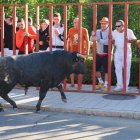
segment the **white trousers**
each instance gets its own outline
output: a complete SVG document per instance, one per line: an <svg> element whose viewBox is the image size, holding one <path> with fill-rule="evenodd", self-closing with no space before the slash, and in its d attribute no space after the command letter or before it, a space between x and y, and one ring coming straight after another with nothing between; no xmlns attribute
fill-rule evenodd
<svg viewBox="0 0 140 140"><path fill-rule="evenodd" d="M117 81L117 87L119 87L123 88L123 75L124 61L124 55L123 51L121 52L115 52L114 57L115 70ZM127 62L126 66L127 64L126 73L126 87L128 87L130 80L130 76L131 62L132 54L133 53L129 52L127 54L126 64Z"/></svg>

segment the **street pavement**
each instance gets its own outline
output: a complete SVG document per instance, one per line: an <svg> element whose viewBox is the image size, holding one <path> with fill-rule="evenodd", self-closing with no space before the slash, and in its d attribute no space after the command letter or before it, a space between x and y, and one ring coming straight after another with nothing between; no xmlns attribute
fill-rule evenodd
<svg viewBox="0 0 140 140"><path fill-rule="evenodd" d="M41 111L53 111L64 112L82 114L92 115L101 116L122 117L138 119L140 119L140 96L136 95L123 95L96 93L90 93L70 92L65 92L65 93L67 97L67 103L64 103L61 99L60 92L56 91L49 90L45 98L42 103L42 106ZM28 91L26 96L23 88L14 88L9 94L9 95L16 103L19 109L33 109L34 111L38 100L38 92L40 91L33 87L30 87ZM3 107L10 107L12 106L1 98L0 99L0 103L2 103Z"/></svg>

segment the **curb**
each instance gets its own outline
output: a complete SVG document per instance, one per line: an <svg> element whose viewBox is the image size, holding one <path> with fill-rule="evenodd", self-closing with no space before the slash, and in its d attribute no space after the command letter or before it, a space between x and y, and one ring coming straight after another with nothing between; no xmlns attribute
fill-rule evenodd
<svg viewBox="0 0 140 140"><path fill-rule="evenodd" d="M41 107L41 111L49 111L56 112L71 113L77 114L90 115L100 116L109 117L119 117L133 119L140 119L140 113L134 112L136 113L128 112L122 112L120 111L116 112L110 111L106 112L108 111L99 110L91 109L73 108L63 108L51 107L43 106L45 107ZM35 110L36 110L36 107L34 106L22 105L18 105L19 110L20 109ZM8 104L3 104L2 106L6 108L12 108L12 106Z"/></svg>

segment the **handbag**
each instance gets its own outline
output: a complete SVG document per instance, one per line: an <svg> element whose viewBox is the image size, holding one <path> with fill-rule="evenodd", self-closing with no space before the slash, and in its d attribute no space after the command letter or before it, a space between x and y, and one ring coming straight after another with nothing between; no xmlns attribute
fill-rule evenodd
<svg viewBox="0 0 140 140"><path fill-rule="evenodd" d="M108 45L103 45L103 51L104 53L108 53ZM103 39L101 30L100 32L100 36L102 40Z"/></svg>

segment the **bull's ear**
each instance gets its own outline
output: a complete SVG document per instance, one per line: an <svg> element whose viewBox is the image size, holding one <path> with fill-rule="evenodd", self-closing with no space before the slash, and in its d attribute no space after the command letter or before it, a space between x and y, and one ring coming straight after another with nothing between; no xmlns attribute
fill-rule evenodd
<svg viewBox="0 0 140 140"><path fill-rule="evenodd" d="M79 52L75 51L71 53L76 56L78 55L76 54L81 54Z"/></svg>
<svg viewBox="0 0 140 140"><path fill-rule="evenodd" d="M79 61L84 62L84 59L85 61L86 56L82 55L79 53L77 53L77 58L78 56Z"/></svg>
<svg viewBox="0 0 140 140"><path fill-rule="evenodd" d="M77 57L84 59L87 57L79 53L77 53Z"/></svg>

